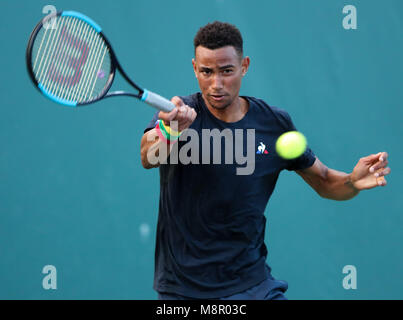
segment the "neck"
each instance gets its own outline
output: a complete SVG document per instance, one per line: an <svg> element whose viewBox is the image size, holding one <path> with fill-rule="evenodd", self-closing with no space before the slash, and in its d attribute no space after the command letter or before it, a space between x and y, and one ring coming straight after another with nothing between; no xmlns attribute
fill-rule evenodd
<svg viewBox="0 0 403 320"><path fill-rule="evenodd" d="M233 122L237 122L241 120L249 110L249 104L247 100L238 96L231 104L226 107L221 109L211 106L208 102L203 95L203 99L207 107L212 114L217 118L222 121L230 123Z"/></svg>

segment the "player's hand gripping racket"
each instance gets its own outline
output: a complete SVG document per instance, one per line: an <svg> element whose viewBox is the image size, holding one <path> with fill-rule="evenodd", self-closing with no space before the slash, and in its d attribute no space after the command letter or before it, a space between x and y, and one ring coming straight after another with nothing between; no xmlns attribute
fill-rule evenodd
<svg viewBox="0 0 403 320"><path fill-rule="evenodd" d="M99 25L89 18L80 13L72 11L63 11L46 17L40 21L33 31L29 40L26 55L28 71L33 82L45 96L58 103L69 106L83 106L111 96L130 96L135 97L162 111L167 112L171 111L175 106L172 102L152 92L138 86L125 73L119 63L109 42L104 35ZM137 93L130 93L121 91L109 92L117 70L137 91Z"/></svg>

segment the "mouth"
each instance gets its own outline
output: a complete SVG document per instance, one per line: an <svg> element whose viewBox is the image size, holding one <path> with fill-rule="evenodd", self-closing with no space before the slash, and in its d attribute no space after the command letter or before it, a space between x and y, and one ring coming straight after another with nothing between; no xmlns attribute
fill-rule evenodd
<svg viewBox="0 0 403 320"><path fill-rule="evenodd" d="M227 95L223 94L222 95L216 94L210 94L210 96L213 100L218 102L223 100Z"/></svg>

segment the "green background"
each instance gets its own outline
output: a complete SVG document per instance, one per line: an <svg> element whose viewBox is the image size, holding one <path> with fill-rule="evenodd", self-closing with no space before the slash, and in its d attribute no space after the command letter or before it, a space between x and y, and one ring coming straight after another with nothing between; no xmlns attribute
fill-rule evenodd
<svg viewBox="0 0 403 320"><path fill-rule="evenodd" d="M76 109L59 106L38 93L30 81L25 68L25 49L30 32L43 15L42 8L50 3L60 10L76 10L88 15L102 26L126 71L143 86L168 97L191 94L199 89L190 63L193 55L192 40L199 27L216 19L236 24L243 33L246 54L251 57L251 67L244 81L241 94L258 97L289 112L299 130L307 136L310 145L322 162L334 169L350 172L360 157L381 151L389 151L392 170L387 187L364 192L351 201L339 202L322 199L294 172L283 172L266 211L267 221L266 241L269 251L268 261L275 277L289 282L288 299L403 299L402 208L401 204L402 176L400 165L402 149L403 0L328 0L324 1L312 0L205 0L27 1L1 0L0 123L0 299L156 299L153 289L154 250L159 191L158 170L143 170L140 161L140 138L155 110L132 98L114 98L83 108ZM357 6L358 30L345 30L342 25L344 5ZM43 290L42 267L53 264L57 270L57 290ZM347 290L342 287L344 265L354 265L357 270L357 290ZM127 85L118 79L114 87L127 89Z"/></svg>

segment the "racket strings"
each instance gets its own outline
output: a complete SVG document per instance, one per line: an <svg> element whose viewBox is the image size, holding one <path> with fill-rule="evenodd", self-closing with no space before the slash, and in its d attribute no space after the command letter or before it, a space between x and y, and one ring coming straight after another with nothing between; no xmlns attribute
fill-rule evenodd
<svg viewBox="0 0 403 320"><path fill-rule="evenodd" d="M59 50L51 70L48 74L49 79L50 91L53 94L64 92L64 94L60 95L62 99L69 100L69 97L66 97L66 87L70 88L75 75L73 72L76 66L76 63L73 63L69 69L67 62L68 57L74 57L73 52L73 48L72 44L76 45L67 34L66 28L64 25L62 32L64 35L61 42L58 50ZM83 28L83 26L79 21L78 32L78 36L80 36ZM61 68L57 68L58 65ZM71 91L75 89L69 90Z"/></svg>
<svg viewBox="0 0 403 320"><path fill-rule="evenodd" d="M75 100L81 101L85 100L88 96L85 90L90 80L89 76L92 71L93 74L93 70L91 68L92 64L93 66L95 54L91 55L89 60L87 64L86 63L82 71L82 72L84 76L83 80L73 93L73 95L72 99ZM100 43L102 43L94 30L91 29L87 31L89 34L89 46L90 48L94 48L94 50L98 50L95 48L99 47Z"/></svg>
<svg viewBox="0 0 403 320"><path fill-rule="evenodd" d="M32 54L32 70L40 86L50 94L62 100L81 103L90 101L94 99L103 92L106 85L107 85L110 72L111 64L109 49L100 35L93 27L84 21L74 17L58 17L55 29L47 28L49 29L42 28L39 32L34 42Z"/></svg>
<svg viewBox="0 0 403 320"><path fill-rule="evenodd" d="M57 31L61 31L60 24L60 20L59 20L56 26L55 32L50 32L46 42L46 46L45 46L43 54L41 56L40 63L37 72L38 76L38 80L41 84L43 82L45 74L48 69L49 65L48 61L50 61L49 57L52 56L53 49L57 42L60 33Z"/></svg>
<svg viewBox="0 0 403 320"><path fill-rule="evenodd" d="M71 88L73 83L74 85L79 77L80 72L81 74L81 70L79 70L74 73L71 71L77 69L78 64L87 59L88 51L88 47L84 47L82 42L81 44L76 41L73 45L78 46L78 50L82 52L80 59L76 51L69 41L66 49L68 50L64 56L64 59L61 64L63 67L61 72L62 76L61 78L62 80L61 85L58 89L57 94L61 96L62 99L67 100L73 100L73 95L79 86L75 86L70 90L66 90L67 88ZM88 26L80 22L80 26L78 30L78 36L82 36L83 33L88 32ZM72 68L68 68L66 61L71 56L75 61L72 66ZM60 83L58 77L56 83Z"/></svg>
<svg viewBox="0 0 403 320"><path fill-rule="evenodd" d="M62 53L66 53L66 47L68 43L67 38L66 25L61 24L56 28L60 30L60 34L54 44L54 48L51 56L50 61L45 72L45 78L40 79L42 82L44 87L48 89L48 91L54 95L56 90L60 89L64 84L64 79L68 77L68 74L63 74L62 69L64 68L59 68L59 74L56 81L56 70L58 65L63 66L62 61L64 62L63 58L68 55Z"/></svg>

